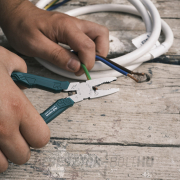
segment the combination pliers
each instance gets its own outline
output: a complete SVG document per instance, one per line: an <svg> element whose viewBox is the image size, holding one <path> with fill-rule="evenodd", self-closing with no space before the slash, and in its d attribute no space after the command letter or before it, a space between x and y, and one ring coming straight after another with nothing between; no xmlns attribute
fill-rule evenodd
<svg viewBox="0 0 180 180"><path fill-rule="evenodd" d="M69 83L68 81L64 81L64 82L47 78L31 74L18 72L12 72L11 76L13 80L16 84L21 85L28 88L37 88L51 92L55 93L66 92L76 92L76 94L69 96L66 98L57 100L57 101L42 113L40 114L46 123L50 122L60 114L70 107L71 107L76 103L86 99L96 98L112 94L119 91L119 88L112 88L108 90L100 90L94 87L101 85L99 84L108 83L114 81L118 78L114 77L109 77L91 80L85 81L87 82L81 82L83 83L77 82Z"/></svg>

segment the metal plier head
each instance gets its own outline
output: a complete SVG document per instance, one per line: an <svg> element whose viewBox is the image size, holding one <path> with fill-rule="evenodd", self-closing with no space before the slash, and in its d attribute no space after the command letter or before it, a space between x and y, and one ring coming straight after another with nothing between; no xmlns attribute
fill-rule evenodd
<svg viewBox="0 0 180 180"><path fill-rule="evenodd" d="M80 82L70 83L69 88L63 91L69 92L72 91L76 91L76 94L69 97L75 102L78 102L84 100L82 99L87 99L96 98L112 94L119 91L119 88L113 88L106 90L95 90L94 86L98 86L105 83L109 83L116 80L118 78L114 77L106 77L108 78L103 78L91 80L85 81L87 82L79 83Z"/></svg>

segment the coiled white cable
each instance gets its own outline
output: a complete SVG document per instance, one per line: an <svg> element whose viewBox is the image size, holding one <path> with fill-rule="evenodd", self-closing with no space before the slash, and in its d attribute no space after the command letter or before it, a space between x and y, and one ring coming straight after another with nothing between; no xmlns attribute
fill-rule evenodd
<svg viewBox="0 0 180 180"><path fill-rule="evenodd" d="M156 8L150 0L129 0L130 3L134 5L134 7L130 6L114 4L106 4L86 6L69 11L65 13L72 16L77 16L90 13L101 12L122 12L129 13L135 15L141 16L146 26L146 31L151 34L148 40L144 45L132 52L126 55L117 58L111 59L113 61L119 64L124 66L129 69L132 70L138 67L142 63L151 59L158 57L163 54L167 52L172 45L174 37L171 29L166 22L161 19L159 14ZM117 77L122 75L106 65L99 61L96 61L94 67L90 72L91 78L95 79L96 78L106 77L113 76ZM40 63L48 69L58 74L69 78L81 80L87 80L85 75L80 76L76 76L72 73L61 69L47 61L37 58L38 62ZM162 30L165 36L165 41L153 50L152 49L158 40L161 30ZM47 3L42 6L42 2L40 7L43 8ZM41 1L44 2L46 1Z"/></svg>
<svg viewBox="0 0 180 180"><path fill-rule="evenodd" d="M38 8L42 9L53 0L41 0L37 2L36 5Z"/></svg>

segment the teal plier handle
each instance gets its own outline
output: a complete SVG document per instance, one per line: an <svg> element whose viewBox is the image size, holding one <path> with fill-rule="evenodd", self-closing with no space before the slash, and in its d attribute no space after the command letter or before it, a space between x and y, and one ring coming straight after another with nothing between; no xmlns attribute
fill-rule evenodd
<svg viewBox="0 0 180 180"><path fill-rule="evenodd" d="M65 99L60 99L58 100L52 105L42 113L40 114L41 116L47 124L50 122L60 114L70 107L72 107L74 105L74 101L70 98L63 98Z"/></svg>
<svg viewBox="0 0 180 180"><path fill-rule="evenodd" d="M12 78L14 82L20 85L24 86L28 88L37 88L51 92L56 93L58 93L65 89L67 89L69 85L69 82L67 81L63 82L56 80L51 79L39 76L31 74L18 72L13 72L11 75Z"/></svg>
<svg viewBox="0 0 180 180"><path fill-rule="evenodd" d="M28 88L36 88L44 90L55 93L58 93L68 88L69 84L68 80L64 82L51 79L35 75L26 73L17 72L13 72L11 75L11 76L13 80L16 84L24 86ZM60 114L70 107L71 107L74 105L74 101L70 98L66 98L58 100L57 101L42 113L40 114L41 116L47 124L50 122Z"/></svg>

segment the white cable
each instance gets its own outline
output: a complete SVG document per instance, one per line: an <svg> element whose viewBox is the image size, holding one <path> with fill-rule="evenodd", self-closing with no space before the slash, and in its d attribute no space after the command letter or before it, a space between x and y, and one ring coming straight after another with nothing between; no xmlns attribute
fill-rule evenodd
<svg viewBox="0 0 180 180"><path fill-rule="evenodd" d="M43 8L53 0L41 0L37 2L36 5L38 8L43 9L45 9Z"/></svg>
<svg viewBox="0 0 180 180"><path fill-rule="evenodd" d="M144 22L146 27L146 31L149 32L153 31L152 30L152 26L150 17L146 9L140 1L134 0L129 0L131 3L137 10L141 16Z"/></svg>
<svg viewBox="0 0 180 180"><path fill-rule="evenodd" d="M165 21L161 20L161 19L157 10L153 4L150 0L129 0L129 2L133 4L136 8L130 6L114 4L106 4L87 6L79 8L66 12L66 14L73 16L77 16L90 13L99 12L123 12L141 16L145 23L147 32L152 32L150 37L146 43L142 46L134 51L126 55L111 60L121 65L125 66L129 69L132 70L138 67L141 63L157 57L167 52L172 45L174 37L172 31ZM90 72L91 78L97 78L109 76L114 76L119 77L121 74L111 69L106 65L97 60L93 68ZM74 75L74 74L61 69L52 64L51 63L38 58L36 58L40 63L48 69L60 75L71 78L76 79L82 80L86 80L85 74L79 77ZM153 50L152 49L158 40L161 30L162 30L166 38L164 42ZM137 12L136 7L138 10Z"/></svg>

